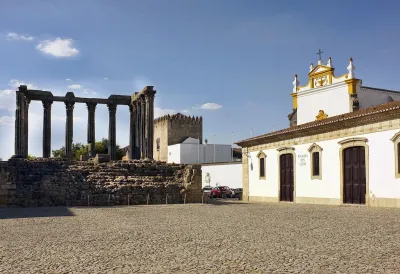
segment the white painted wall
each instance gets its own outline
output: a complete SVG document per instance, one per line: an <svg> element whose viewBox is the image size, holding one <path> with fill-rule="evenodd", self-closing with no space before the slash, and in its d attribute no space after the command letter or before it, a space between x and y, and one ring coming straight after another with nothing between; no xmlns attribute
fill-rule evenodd
<svg viewBox="0 0 400 274"><path fill-rule="evenodd" d="M335 198L340 199L340 164L339 152L340 146L337 142L351 137L324 141L316 143L323 149L322 154L322 180L311 179L310 154L308 150L312 143L294 146L296 155L295 161L296 191L296 197L304 197ZM400 198L400 179L395 179L395 165L394 144L390 139L400 130L391 130L387 131L354 136L353 137L364 137L368 139L369 151L369 187L371 192L378 198ZM250 153L249 164L249 196L253 196L278 197L278 185L279 187L278 174L279 170L278 153L276 149L263 150L267 156L266 165L266 180L259 180L259 167L257 155L258 151ZM304 162L300 161L301 155L307 155ZM253 170L251 170L251 163L253 163Z"/></svg>
<svg viewBox="0 0 400 274"><path fill-rule="evenodd" d="M346 113L347 113L353 110L350 107L350 98L348 92L348 87L346 82L339 83L330 85L323 87L315 88L303 91L299 91L297 99L298 104L297 113L297 123L298 125L310 122L315 121L318 114L319 110L323 110L329 117Z"/></svg>
<svg viewBox="0 0 400 274"><path fill-rule="evenodd" d="M217 182L222 186L227 186L231 188L243 188L242 163L240 162L238 163L228 164L202 165L202 187L207 185L205 178L206 174L209 173L211 178L210 185L215 187Z"/></svg>
<svg viewBox="0 0 400 274"><path fill-rule="evenodd" d="M231 145L215 144L208 144L186 143L179 144L168 146L168 163L180 163L185 164L208 163L214 163L214 150L215 152L215 162L231 162Z"/></svg>

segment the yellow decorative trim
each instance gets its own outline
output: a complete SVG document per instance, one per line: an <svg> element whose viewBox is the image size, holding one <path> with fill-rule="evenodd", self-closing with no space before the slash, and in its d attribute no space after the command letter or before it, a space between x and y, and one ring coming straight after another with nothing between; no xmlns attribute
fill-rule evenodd
<svg viewBox="0 0 400 274"><path fill-rule="evenodd" d="M328 115L326 114L325 113L323 110L319 110L319 112L317 116L316 115L316 120L322 120L328 118Z"/></svg>
<svg viewBox="0 0 400 274"><path fill-rule="evenodd" d="M297 109L298 106L297 93L292 93L291 95L293 98L293 108L296 109Z"/></svg>
<svg viewBox="0 0 400 274"><path fill-rule="evenodd" d="M357 84L358 84L360 80L358 79L347 79L349 80L345 80L345 82L348 86L348 92L350 95L358 93L357 92Z"/></svg>

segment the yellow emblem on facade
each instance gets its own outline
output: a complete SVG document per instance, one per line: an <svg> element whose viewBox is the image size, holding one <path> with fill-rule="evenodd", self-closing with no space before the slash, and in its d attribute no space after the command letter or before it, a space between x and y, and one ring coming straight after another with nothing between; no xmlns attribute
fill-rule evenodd
<svg viewBox="0 0 400 274"><path fill-rule="evenodd" d="M317 116L316 115L316 120L322 120L328 118L328 116L323 110L319 110L319 112Z"/></svg>

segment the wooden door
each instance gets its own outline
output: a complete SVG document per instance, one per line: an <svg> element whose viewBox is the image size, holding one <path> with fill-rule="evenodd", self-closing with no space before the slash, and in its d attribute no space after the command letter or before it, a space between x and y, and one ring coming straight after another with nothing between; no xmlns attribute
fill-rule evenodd
<svg viewBox="0 0 400 274"><path fill-rule="evenodd" d="M343 151L344 156L343 165L344 190L343 199L343 203L360 204L365 204L366 184L366 178L365 155L365 147L350 147Z"/></svg>
<svg viewBox="0 0 400 274"><path fill-rule="evenodd" d="M280 156L280 201L288 201L293 202L294 182L293 158L293 154L284 154Z"/></svg>

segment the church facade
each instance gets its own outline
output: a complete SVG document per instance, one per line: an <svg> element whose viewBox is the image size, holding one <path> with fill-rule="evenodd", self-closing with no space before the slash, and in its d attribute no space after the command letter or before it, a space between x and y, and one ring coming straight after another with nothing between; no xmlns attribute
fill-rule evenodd
<svg viewBox="0 0 400 274"><path fill-rule="evenodd" d="M288 116L291 127L237 142L242 147L243 187L243 200L258 202L285 202L338 205L345 204L356 204L386 207L400 207L400 92L362 86L362 81L355 77L353 60L350 59L346 74L336 77L330 57L326 65L321 59L316 66L310 65L308 76L309 82L301 87L296 74L293 83L293 112Z"/></svg>

